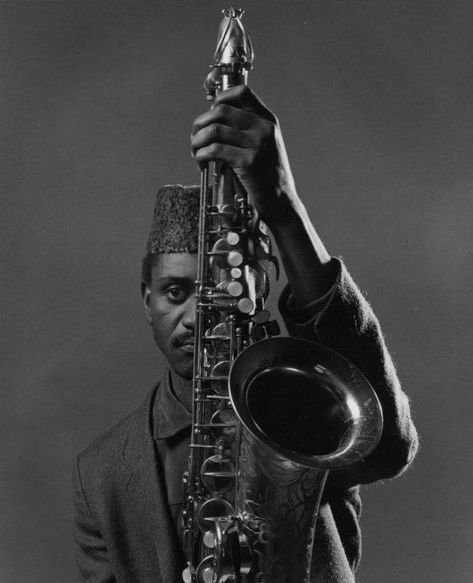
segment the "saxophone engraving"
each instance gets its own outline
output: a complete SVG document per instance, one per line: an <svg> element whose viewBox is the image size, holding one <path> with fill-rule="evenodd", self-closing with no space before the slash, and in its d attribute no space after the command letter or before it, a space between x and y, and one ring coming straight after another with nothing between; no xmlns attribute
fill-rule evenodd
<svg viewBox="0 0 473 583"><path fill-rule="evenodd" d="M302 339L275 337L279 330L264 305L270 290L268 273L272 264L277 265L268 231L230 168L218 162L204 168L201 175L193 392L192 430L188 470L184 476L183 544L187 562L183 575L185 583L304 583L309 581L317 512L328 471L349 465L366 456L377 444L382 430L382 413L375 393L367 380L353 364L332 350ZM253 48L241 22L242 10L224 10L213 65L204 85L208 99L234 85L246 84L253 60Z"/></svg>

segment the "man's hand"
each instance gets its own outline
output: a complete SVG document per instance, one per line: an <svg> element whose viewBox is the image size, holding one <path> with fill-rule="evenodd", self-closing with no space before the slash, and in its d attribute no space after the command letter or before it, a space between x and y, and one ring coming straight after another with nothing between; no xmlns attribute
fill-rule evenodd
<svg viewBox="0 0 473 583"><path fill-rule="evenodd" d="M277 118L247 86L237 86L223 92L217 96L211 109L197 118L194 123L191 139L192 152L199 165L212 161L220 161L231 167L262 218L271 230L279 249L281 258L297 305L303 306L322 296L333 284L334 274L328 253L317 234L297 193Z"/></svg>
<svg viewBox="0 0 473 583"><path fill-rule="evenodd" d="M286 209L297 200L297 194L282 135L277 118L247 86L236 86L221 93L217 96L211 109L197 118L194 122L191 139L192 153L199 164L215 161L220 161L231 167L261 216L271 228L278 220L286 215Z"/></svg>

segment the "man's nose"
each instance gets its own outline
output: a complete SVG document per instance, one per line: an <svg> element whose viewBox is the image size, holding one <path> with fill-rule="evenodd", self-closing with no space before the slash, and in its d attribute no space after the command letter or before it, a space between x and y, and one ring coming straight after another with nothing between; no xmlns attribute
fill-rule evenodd
<svg viewBox="0 0 473 583"><path fill-rule="evenodd" d="M196 310L196 300L195 296L190 296L185 303L185 309L184 314L182 319L182 323L185 327L193 330L195 328Z"/></svg>

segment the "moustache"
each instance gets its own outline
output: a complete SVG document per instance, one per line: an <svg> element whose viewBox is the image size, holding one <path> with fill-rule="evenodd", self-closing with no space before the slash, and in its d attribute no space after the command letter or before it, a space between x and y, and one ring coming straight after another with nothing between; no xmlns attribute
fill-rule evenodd
<svg viewBox="0 0 473 583"><path fill-rule="evenodd" d="M193 340L194 338L194 333L190 331L179 334L173 337L171 341L173 348L177 348L185 344L189 344L189 340Z"/></svg>

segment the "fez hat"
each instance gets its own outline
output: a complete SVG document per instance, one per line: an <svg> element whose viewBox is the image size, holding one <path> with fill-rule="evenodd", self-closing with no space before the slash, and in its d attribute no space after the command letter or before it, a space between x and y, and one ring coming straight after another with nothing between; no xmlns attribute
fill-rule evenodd
<svg viewBox="0 0 473 583"><path fill-rule="evenodd" d="M157 193L152 224L146 249L148 254L169 253L196 253L198 248L198 233L200 188L196 186L185 186L178 184L176 185L164 185Z"/></svg>

